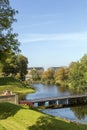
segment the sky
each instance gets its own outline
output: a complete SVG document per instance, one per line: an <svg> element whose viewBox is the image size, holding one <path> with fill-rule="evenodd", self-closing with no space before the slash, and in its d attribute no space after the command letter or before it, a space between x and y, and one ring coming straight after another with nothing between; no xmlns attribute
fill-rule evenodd
<svg viewBox="0 0 87 130"><path fill-rule="evenodd" d="M14 32L18 33L18 38L20 42L20 45L21 53L28 58L29 64L28 62L28 67L43 67L46 69L50 67L54 67L67 66L73 61L79 61L85 53L86 55L87 53L87 0L10 0L11 7L19 11L19 13L15 16L17 20L18 21L13 24L13 28Z"/></svg>

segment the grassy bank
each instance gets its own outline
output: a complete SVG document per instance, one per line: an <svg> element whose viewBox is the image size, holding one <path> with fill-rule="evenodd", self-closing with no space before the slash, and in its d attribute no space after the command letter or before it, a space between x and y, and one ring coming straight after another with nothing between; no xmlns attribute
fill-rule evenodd
<svg viewBox="0 0 87 130"><path fill-rule="evenodd" d="M15 79L11 77L5 77L3 78L4 77L0 78L0 93L3 93L3 91L8 90L9 90L15 93L18 93L20 98L22 98L26 93L30 93L35 92L35 90L28 86L27 86L19 80Z"/></svg>
<svg viewBox="0 0 87 130"><path fill-rule="evenodd" d="M64 129L69 130L86 130L87 126L82 125L73 123L69 121L64 120L59 118L54 117L38 112L34 110L32 110L28 108L23 107L8 103L0 103L0 130L54 130L52 129L57 130L66 130Z"/></svg>

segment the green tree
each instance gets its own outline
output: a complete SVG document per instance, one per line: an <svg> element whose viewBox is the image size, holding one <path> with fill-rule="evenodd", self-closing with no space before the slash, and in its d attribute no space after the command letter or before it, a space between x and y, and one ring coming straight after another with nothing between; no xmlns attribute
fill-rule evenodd
<svg viewBox="0 0 87 130"><path fill-rule="evenodd" d="M54 82L54 76L55 72L54 69L50 68L47 69L47 70L43 72L42 77L41 79L43 80L41 81L47 84L53 84Z"/></svg>
<svg viewBox="0 0 87 130"><path fill-rule="evenodd" d="M80 61L73 65L73 66L70 70L69 76L70 84L68 84L72 87L76 87L74 88L78 87L81 88L82 87L83 88L87 86L87 54L85 54L80 60Z"/></svg>
<svg viewBox="0 0 87 130"><path fill-rule="evenodd" d="M78 62L71 62L68 68L70 69L68 70L72 69L72 67Z"/></svg>
<svg viewBox="0 0 87 130"><path fill-rule="evenodd" d="M18 77L22 80L25 80L25 76L27 73L27 67L28 61L26 57L22 55L18 54L19 55L15 55L15 53L11 52L9 54L8 52L8 57L6 58L5 63L3 66L3 72L5 75L6 76L14 76Z"/></svg>
<svg viewBox="0 0 87 130"><path fill-rule="evenodd" d="M63 81L64 79L64 68L62 67L58 69L55 74L55 79L58 81Z"/></svg>
<svg viewBox="0 0 87 130"><path fill-rule="evenodd" d="M43 72L42 77L43 80L50 79L48 80L53 79L54 79L54 75L55 71L51 68L47 69L47 70Z"/></svg>
<svg viewBox="0 0 87 130"><path fill-rule="evenodd" d="M69 83L70 87L78 87L79 85L79 83L82 77L80 70L80 63L78 61L77 63L73 65L72 69L70 70L69 77L70 85Z"/></svg>
<svg viewBox="0 0 87 130"><path fill-rule="evenodd" d="M69 69L67 68L62 67L58 69L55 74L55 83L61 85L66 85L66 84L68 81Z"/></svg>
<svg viewBox="0 0 87 130"><path fill-rule="evenodd" d="M8 76L9 74L10 76L10 74L15 76L18 72L19 71L17 63L17 54L16 56L13 52L9 52L11 53L8 53L8 56L5 61L5 65L4 63L3 68L2 70L4 74Z"/></svg>
<svg viewBox="0 0 87 130"><path fill-rule="evenodd" d="M17 59L18 71L20 75L20 79L24 81L25 80L25 76L27 73L27 69L28 59L24 56L20 54L17 56Z"/></svg>
<svg viewBox="0 0 87 130"><path fill-rule="evenodd" d="M16 13L17 13L19 12L11 8L9 0L0 0L0 61L3 62L4 62L5 57L7 57L9 52L10 51L14 52L18 52L19 50L19 43L17 39L17 35L16 33L12 33L12 29L13 31L12 26L13 22L17 21L16 20L14 17Z"/></svg>
<svg viewBox="0 0 87 130"><path fill-rule="evenodd" d="M87 84L87 54L85 54L80 60L81 68L80 66L80 71L82 71L83 75L82 82L83 86L86 86Z"/></svg>
<svg viewBox="0 0 87 130"><path fill-rule="evenodd" d="M38 71L39 70L33 69L32 69L30 73L32 75L32 79L35 81L40 80L40 75Z"/></svg>

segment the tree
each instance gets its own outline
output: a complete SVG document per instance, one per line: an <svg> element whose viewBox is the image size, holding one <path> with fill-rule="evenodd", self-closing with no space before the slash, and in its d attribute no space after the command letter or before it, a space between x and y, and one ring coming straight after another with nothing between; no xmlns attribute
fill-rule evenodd
<svg viewBox="0 0 87 130"><path fill-rule="evenodd" d="M74 64L70 70L69 76L70 84L71 87L77 87L81 88L82 87L83 88L87 86L87 54L85 54L80 60L80 61L75 64Z"/></svg>
<svg viewBox="0 0 87 130"><path fill-rule="evenodd" d="M71 62L68 68L70 69L68 70L72 69L72 67L78 62Z"/></svg>
<svg viewBox="0 0 87 130"><path fill-rule="evenodd" d="M40 76L38 70L34 69L32 69L30 73L32 75L32 79L35 81L40 80Z"/></svg>
<svg viewBox="0 0 87 130"><path fill-rule="evenodd" d="M70 70L69 77L70 85L69 83L70 87L78 87L80 83L80 81L82 77L82 75L80 69L80 63L78 61L77 63L73 65L72 69Z"/></svg>
<svg viewBox="0 0 87 130"><path fill-rule="evenodd" d="M15 23L16 19L14 17L16 13L17 13L19 12L11 8L9 0L0 0L0 60L2 63L7 56L9 52L10 51L15 52L15 53L19 51L19 43L16 37L17 37L17 34L16 33L12 33L12 25L14 21Z"/></svg>
<svg viewBox="0 0 87 130"><path fill-rule="evenodd" d="M56 71L55 76L56 81L63 81L64 79L64 68L62 67L60 68Z"/></svg>
<svg viewBox="0 0 87 130"><path fill-rule="evenodd" d="M41 78L44 83L49 84L53 84L54 82L54 76L55 72L54 69L50 68L48 69L47 70L43 72L42 77L43 78Z"/></svg>
<svg viewBox="0 0 87 130"><path fill-rule="evenodd" d="M8 52L8 57L6 58L5 63L3 66L3 73L7 76L11 75L14 76L18 77L22 80L25 80L25 76L27 73L27 68L28 60L25 56L18 54L19 55L15 55L15 53L11 52L9 54Z"/></svg>
<svg viewBox="0 0 87 130"><path fill-rule="evenodd" d="M55 73L53 69L51 68L49 68L49 69L43 72L42 77L43 80L50 79L48 80L54 79L54 73Z"/></svg>
<svg viewBox="0 0 87 130"><path fill-rule="evenodd" d="M67 85L64 83L68 81L68 79L69 69L67 68L62 67L58 69L55 74L55 83L60 85L64 85L62 84Z"/></svg>
<svg viewBox="0 0 87 130"><path fill-rule="evenodd" d="M3 65L3 69L2 70L4 74L8 76L8 75L12 74L10 75L16 75L18 72L17 57L18 56L13 53L14 52L9 52L11 53L8 53L8 56L5 60L5 64Z"/></svg>
<svg viewBox="0 0 87 130"><path fill-rule="evenodd" d="M28 59L24 56L20 54L17 56L17 59L18 71L20 75L20 79L24 81L25 80L25 76L27 73L27 69Z"/></svg>
<svg viewBox="0 0 87 130"><path fill-rule="evenodd" d="M81 67L80 68L81 70L79 71L82 71L83 75L83 79L82 80L83 86L86 86L87 84L87 54L85 54L80 60Z"/></svg>

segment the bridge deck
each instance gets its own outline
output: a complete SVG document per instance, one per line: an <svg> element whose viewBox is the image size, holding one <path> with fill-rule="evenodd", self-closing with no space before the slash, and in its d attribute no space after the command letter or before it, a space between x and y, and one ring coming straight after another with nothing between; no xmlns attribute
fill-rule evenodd
<svg viewBox="0 0 87 130"><path fill-rule="evenodd" d="M58 100L71 99L78 98L82 98L87 97L87 94L83 94L85 95L74 95L70 96L56 97L50 97L37 99L30 99L25 101L29 102L33 102L31 103L40 102L53 101Z"/></svg>

